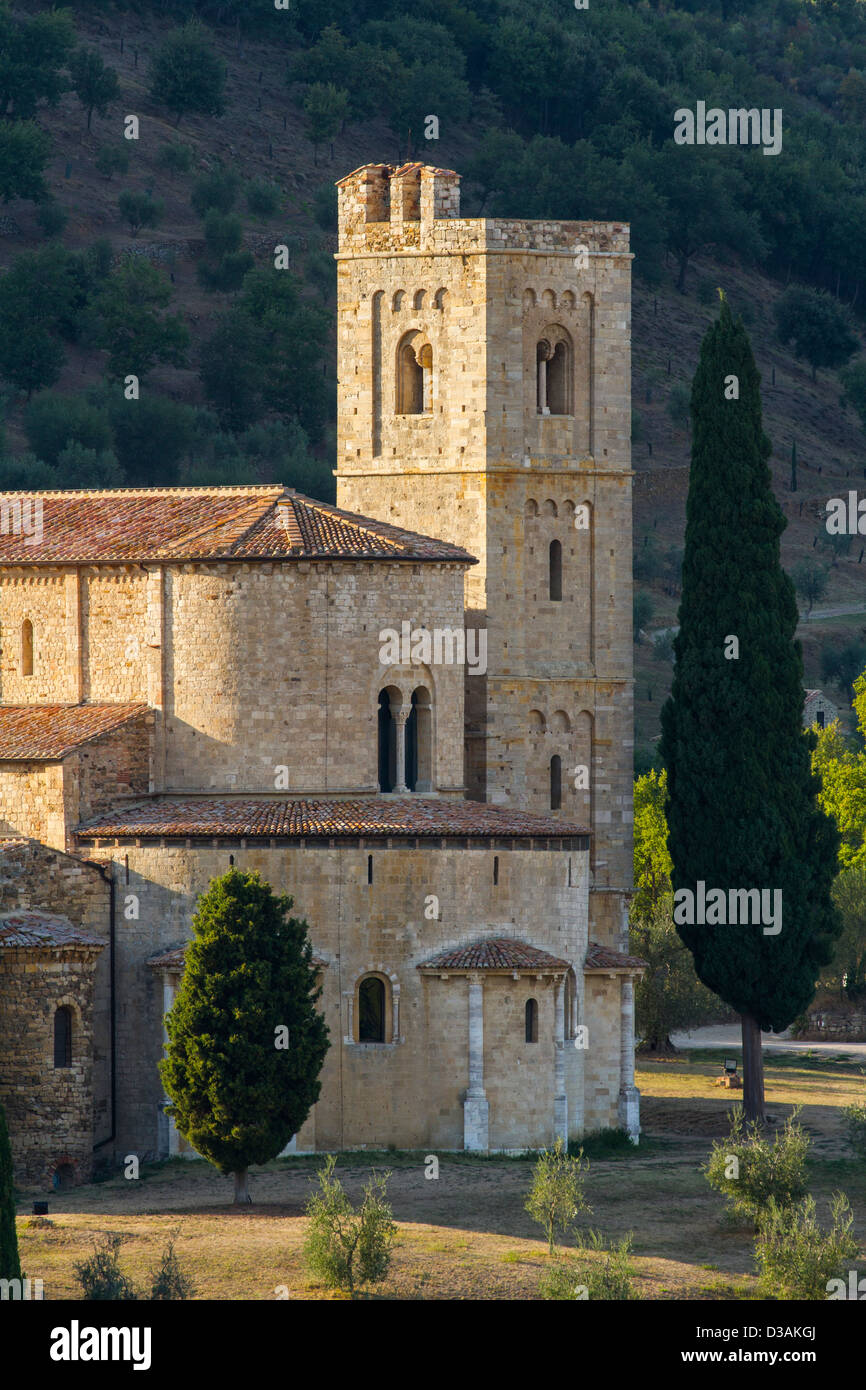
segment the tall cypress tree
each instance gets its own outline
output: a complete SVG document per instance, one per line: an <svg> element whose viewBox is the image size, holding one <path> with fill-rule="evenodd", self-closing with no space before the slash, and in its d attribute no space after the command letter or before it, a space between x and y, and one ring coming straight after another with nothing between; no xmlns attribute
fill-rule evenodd
<svg viewBox="0 0 866 1390"><path fill-rule="evenodd" d="M0 1279L21 1279L21 1273L16 1230L12 1156L4 1109L0 1104Z"/></svg>
<svg viewBox="0 0 866 1390"><path fill-rule="evenodd" d="M768 464L772 446L763 431L758 373L747 334L722 296L721 314L704 338L691 396L693 430L681 600L672 693L662 712L662 754L668 770L668 826L674 890L711 891L756 889L781 890L781 931L768 935L762 923L712 924L682 923L675 910L678 932L693 954L698 977L742 1016L745 1116L762 1121L764 1112L761 1030L782 1031L810 1003L820 967L828 961L841 926L829 895L837 863L838 832L816 803L819 782L809 767L814 736L802 730L802 656L794 636L798 619L793 585L780 565L780 537L786 523L773 494Z"/></svg>
<svg viewBox="0 0 866 1390"><path fill-rule="evenodd" d="M247 1168L274 1159L303 1124L321 1092L318 1077L329 1045L327 1025L315 1006L320 996L306 922L289 916L293 899L278 896L257 875L234 870L212 881L198 901L193 923L194 937L187 950L185 972L173 1007L166 1020L169 1043L160 1071L179 1133L221 1171L234 1177L236 1203L249 1202Z"/></svg>

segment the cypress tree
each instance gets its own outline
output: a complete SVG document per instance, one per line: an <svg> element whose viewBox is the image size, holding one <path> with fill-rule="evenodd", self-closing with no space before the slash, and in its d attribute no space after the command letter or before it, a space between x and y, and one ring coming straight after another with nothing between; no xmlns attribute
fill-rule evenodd
<svg viewBox="0 0 866 1390"><path fill-rule="evenodd" d="M0 1104L0 1279L21 1279L21 1274L16 1230L13 1173L11 1149L4 1108Z"/></svg>
<svg viewBox="0 0 866 1390"><path fill-rule="evenodd" d="M797 461L796 440L792 443L791 466L791 488L792 492L797 492Z"/></svg>
<svg viewBox="0 0 866 1390"><path fill-rule="evenodd" d="M329 1045L327 1026L315 1006L319 996L306 922L289 916L293 899L277 896L259 876L234 870L214 880L198 900L183 978L166 1024L169 1041L160 1071L179 1133L223 1173L234 1175L235 1203L249 1202L247 1168L275 1158L304 1123L320 1092L319 1074Z"/></svg>
<svg viewBox="0 0 866 1390"><path fill-rule="evenodd" d="M698 883L724 891L761 889L781 891L781 931L768 935L750 912L748 922L722 925L685 922L681 894L675 901L675 920L681 938L692 952L698 977L742 1016L745 1116L763 1120L762 1030L783 1031L812 999L819 968L828 961L841 926L829 895L837 863L838 834L816 802L820 783L809 767L814 736L802 730L802 656L794 636L798 619L793 585L780 565L780 537L786 523L773 493L768 465L772 445L763 432L758 373L747 334L723 298L720 315L703 340L691 398L693 429L681 600L672 693L662 712L662 755L668 770L667 816L674 891L689 889L699 901ZM738 378L737 399L731 397L730 377Z"/></svg>

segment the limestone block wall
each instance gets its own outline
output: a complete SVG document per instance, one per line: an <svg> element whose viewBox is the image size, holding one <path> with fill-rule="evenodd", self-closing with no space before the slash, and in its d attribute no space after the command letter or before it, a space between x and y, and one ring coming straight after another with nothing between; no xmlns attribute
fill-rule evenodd
<svg viewBox="0 0 866 1390"><path fill-rule="evenodd" d="M379 164L358 171L340 183L338 501L342 506L461 544L481 561L465 575L466 623L487 631L488 674L466 680L466 783L470 797L537 810L550 809L550 757L562 757L562 815L591 821L594 877L598 890L618 889L619 902L593 897L593 936L617 946L623 944L623 903L632 883L633 658L632 633L630 414L631 257L627 225L606 223L459 218L456 174L412 166L396 172ZM418 414L400 414L400 346L407 334L431 347L430 407ZM567 364L551 413L540 413L538 354L561 343ZM550 545L561 546L562 599L550 595ZM591 787L575 789L573 768L590 765Z"/></svg>
<svg viewBox="0 0 866 1390"><path fill-rule="evenodd" d="M25 836L57 849L73 848L73 833L78 822L117 803L118 799L148 793L151 776L150 716L144 716L72 752L63 761L0 761L0 839Z"/></svg>
<svg viewBox="0 0 866 1390"><path fill-rule="evenodd" d="M4 999L0 1019L0 1094L6 1111L17 1181L48 1188L57 1169L69 1183L87 1182L92 1175L94 1128L92 1001L95 965L94 952L65 949L62 953L4 948L0 960L0 990ZM60 1068L54 1066L54 1018L57 1008L67 1006L72 1011L72 1066Z"/></svg>
<svg viewBox="0 0 866 1390"><path fill-rule="evenodd" d="M197 894L231 866L260 872L276 891L294 895L296 913L307 917L315 953L325 960L323 1008L332 1037L315 1117L315 1145L322 1149L375 1145L463 1147L462 1097L468 1084L468 995L465 977L427 978L415 966L436 952L492 933L521 938L575 964L582 1011L582 964L587 938L587 855L583 852L447 847L328 846L325 842L267 847L225 842L219 847L122 843L98 854L111 857L121 892L139 899L139 919L118 922L118 1152L155 1153L162 1091L156 1069L162 1046L163 984L145 964L152 955L188 937ZM503 1148L547 1143L553 1136L552 1090L554 1059L552 985L546 981L507 981L485 980L485 1071L490 1090L492 1131ZM397 1034L385 1045L352 1042L358 982L368 972L386 978ZM569 1111L579 1124L583 1107L582 1064L573 1049L568 1069ZM540 999L539 1043L525 1045L523 1005L527 996ZM435 897L438 919L426 916ZM498 859L498 883L494 884L494 858Z"/></svg>
<svg viewBox="0 0 866 1390"><path fill-rule="evenodd" d="M88 702L148 701L147 658L148 575L140 566L116 567L81 571L81 639L83 678L82 698Z"/></svg>
<svg viewBox="0 0 866 1390"><path fill-rule="evenodd" d="M585 977L585 1006L584 1021L588 1029L588 1047L586 1053L586 1081L584 1093L585 1109L584 1119L586 1131L619 1126L618 1099L620 1084L621 1007L621 981L619 976L603 976L592 974Z"/></svg>
<svg viewBox="0 0 866 1390"><path fill-rule="evenodd" d="M391 628L399 633L403 621L430 628L463 628L462 567L453 564L300 563L278 565L182 566L166 574L165 786L171 790L290 791L301 792L378 790L377 736L378 692L388 684L427 685L433 702L433 789L462 790L463 668L443 664L402 672L381 663L380 633ZM287 769L279 786L275 780L279 767Z"/></svg>
<svg viewBox="0 0 866 1390"><path fill-rule="evenodd" d="M7 704L48 703L76 703L81 697L78 661L78 588L76 575L61 569L4 567L0 580L0 702ZM25 622L32 624L32 675L23 674L22 627Z"/></svg>
<svg viewBox="0 0 866 1390"><path fill-rule="evenodd" d="M64 768L61 762L27 761L0 762L0 838L16 839L22 836L31 837L53 847L65 849L67 826L66 809L64 793Z"/></svg>
<svg viewBox="0 0 866 1390"><path fill-rule="evenodd" d="M21 909L39 909L67 917L77 926L108 944L110 939L110 886L101 868L94 864L31 840L21 839L0 843L0 913ZM92 987L82 975L81 987L87 994L87 1018L85 1022L90 1034L92 1078L91 1082L92 1112L89 1131L95 1144L101 1142L110 1133L110 950L106 949L97 954L92 970ZM1 1020L12 988L0 981ZM7 957L5 950L0 957L0 966Z"/></svg>

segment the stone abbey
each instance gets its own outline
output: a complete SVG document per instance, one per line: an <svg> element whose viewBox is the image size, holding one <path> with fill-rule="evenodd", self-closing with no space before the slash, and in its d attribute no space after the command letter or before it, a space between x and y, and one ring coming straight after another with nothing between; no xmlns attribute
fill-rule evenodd
<svg viewBox="0 0 866 1390"><path fill-rule="evenodd" d="M627 912L632 880L633 721L630 420L630 255L627 225L460 217L458 175L430 166L371 164L345 177L339 186L337 506L276 486L62 492L0 497L9 515L40 500L41 528L0 533L0 1082L19 1180L35 1185L87 1181L96 1162L184 1153L156 1072L198 895L230 866L257 871L308 920L331 1039L319 1101L290 1147L297 1151L374 1147L519 1151L610 1125L640 1132L633 1068L633 985L643 963L628 955ZM484 636L485 663L437 661L435 641L383 663L380 636L407 623L421 631Z"/></svg>

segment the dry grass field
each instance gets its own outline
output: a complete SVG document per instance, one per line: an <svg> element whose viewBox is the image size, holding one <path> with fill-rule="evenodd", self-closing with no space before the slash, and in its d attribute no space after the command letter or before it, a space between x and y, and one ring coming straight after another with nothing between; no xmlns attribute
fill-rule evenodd
<svg viewBox="0 0 866 1390"><path fill-rule="evenodd" d="M320 1158L292 1158L255 1170L251 1185L255 1205L246 1211L231 1208L231 1185L204 1162L177 1161L144 1169L136 1182L119 1177L51 1197L49 1221L28 1216L32 1194L21 1194L19 1226L22 1263L28 1275L43 1278L46 1299L79 1298L73 1265L91 1253L93 1236L108 1231L124 1234L120 1265L136 1284L143 1284L170 1233L178 1231L176 1250L201 1299L333 1299L306 1275L301 1252L306 1224L304 1211ZM738 1094L714 1086L722 1054L690 1053L671 1061L643 1062L637 1079L643 1095L644 1136L638 1150L623 1157L591 1157L585 1188L593 1211L584 1223L616 1239L633 1231L638 1290L645 1299L726 1299L755 1297L751 1232L721 1224L722 1199L709 1188L701 1171L713 1138L727 1133L727 1112ZM371 1169L390 1169L389 1193L400 1232L389 1278L372 1296L387 1299L534 1299L548 1259L541 1233L522 1208L533 1166L527 1158L440 1156L439 1179L425 1178L424 1154L341 1154L336 1170L350 1194L358 1197ZM863 1093L863 1079L856 1064L791 1054L766 1060L769 1113L777 1125L795 1103L803 1106L802 1121L813 1139L809 1186L824 1217L834 1191L845 1191L854 1209L862 1257L866 1258L866 1168L847 1154L841 1121L841 1108Z"/></svg>

